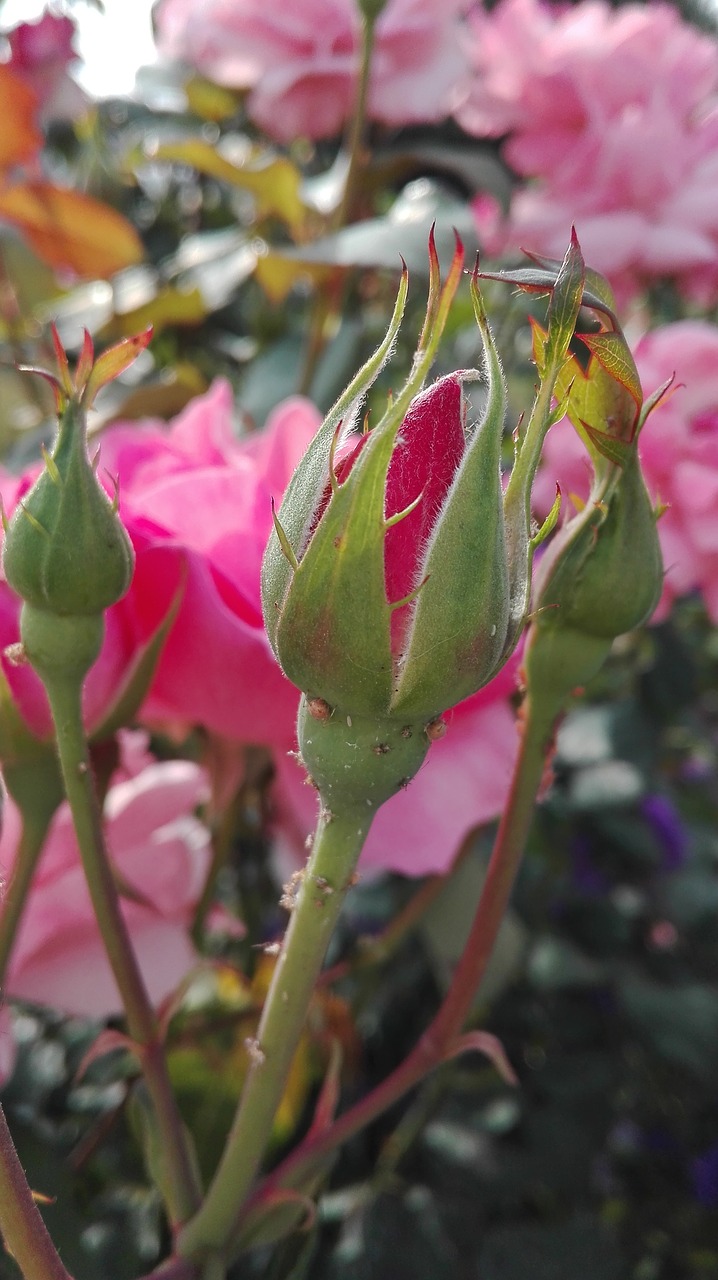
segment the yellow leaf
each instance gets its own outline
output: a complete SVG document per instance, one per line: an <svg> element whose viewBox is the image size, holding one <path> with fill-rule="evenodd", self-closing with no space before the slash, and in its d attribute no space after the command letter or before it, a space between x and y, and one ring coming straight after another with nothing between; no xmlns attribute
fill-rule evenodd
<svg viewBox="0 0 718 1280"><path fill-rule="evenodd" d="M80 276L88 278L106 277L141 260L143 256L143 246L133 226L120 214L108 206L81 193L44 182L29 182L16 185L0 192L0 220L7 220L19 228L37 255L54 267L70 269Z"/></svg>
<svg viewBox="0 0 718 1280"><path fill-rule="evenodd" d="M199 289L181 290L171 287L166 287L159 290L153 299L139 307L115 317L111 327L111 333L125 333L129 330L142 329L152 325L155 335L169 326L198 326L207 316L207 309Z"/></svg>
<svg viewBox="0 0 718 1280"><path fill-rule="evenodd" d="M190 111L201 118L213 121L221 121L236 114L241 95L198 76L192 76L184 86Z"/></svg>
<svg viewBox="0 0 718 1280"><path fill-rule="evenodd" d="M254 154L247 164L238 165L227 159L210 144L198 139L192 139L181 143L161 145L152 155L153 160L166 160L188 165L203 173L251 192L256 199L259 218L272 215L280 217L293 232L299 232L306 218L306 209L300 197L301 176L298 170L288 159L280 157L264 162Z"/></svg>
<svg viewBox="0 0 718 1280"><path fill-rule="evenodd" d="M295 258L285 257L280 252L270 251L258 257L255 269L255 277L271 302L277 304L283 302L294 286L301 280L310 279L315 286L319 286L335 272L342 269L322 264L304 262Z"/></svg>
<svg viewBox="0 0 718 1280"><path fill-rule="evenodd" d="M4 170L32 159L42 146L43 138L34 121L38 105L36 95L6 66L0 64L0 151L0 169Z"/></svg>

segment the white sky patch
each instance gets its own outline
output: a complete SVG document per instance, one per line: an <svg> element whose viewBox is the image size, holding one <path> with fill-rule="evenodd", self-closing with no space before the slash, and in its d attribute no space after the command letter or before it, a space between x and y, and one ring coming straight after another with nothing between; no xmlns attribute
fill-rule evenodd
<svg viewBox="0 0 718 1280"><path fill-rule="evenodd" d="M88 0L83 0L71 5L49 5L41 0L5 0L1 12L3 29L9 29L21 22L37 20L48 6L56 12L66 12L77 22L78 34L75 43L83 62L73 66L73 76L93 98L128 95L132 92L138 67L155 62L157 57L152 35L151 20L152 0L104 0L104 14Z"/></svg>

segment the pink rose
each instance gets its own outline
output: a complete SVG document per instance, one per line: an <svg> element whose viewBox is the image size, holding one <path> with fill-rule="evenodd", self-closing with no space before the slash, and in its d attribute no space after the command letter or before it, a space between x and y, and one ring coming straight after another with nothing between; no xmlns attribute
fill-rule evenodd
<svg viewBox="0 0 718 1280"><path fill-rule="evenodd" d="M502 239L504 252L528 243L538 251L560 257L575 222L587 260L626 295L655 276L676 276L684 287L704 295L718 285L718 216L715 195L718 178L718 47L666 5L612 7L600 0L571 7L543 5L537 0L503 0L489 15L477 9L471 18L473 75L456 114L467 131L486 136L508 135L502 150L516 173L536 181L516 190ZM477 211L480 231L486 213L482 204Z"/></svg>
<svg viewBox="0 0 718 1280"><path fill-rule="evenodd" d="M10 51L10 68L36 94L42 119L46 121L56 119L73 119L84 112L87 106L87 100L81 88L67 73L68 65L78 57L73 45L76 29L74 21L69 17L46 11L37 22L24 22L6 33L6 37Z"/></svg>
<svg viewBox="0 0 718 1280"><path fill-rule="evenodd" d="M197 959L188 932L209 865L210 839L206 827L193 815L197 805L207 799L208 789L203 769L187 761L156 762L147 752L143 733L121 733L121 763L107 794L104 811L108 848L119 880L138 896L122 899L122 908L153 1004L158 1004L170 994ZM121 1004L90 903L67 803L55 815L40 860L13 951L5 986L6 995L50 1006L84 1017L103 1018L120 1012ZM4 882L11 878L20 830L20 817L12 801L7 800L0 850L0 871Z"/></svg>
<svg viewBox="0 0 718 1280"><path fill-rule="evenodd" d="M718 328L703 321L683 321L666 325L642 337L634 351L638 371L647 394L676 374L676 387L650 416L640 438L639 452L648 489L656 503L669 505L657 524L666 570L663 595L655 619L665 617L675 597L699 589L712 619L718 621L718 351ZM583 446L567 421L549 431L535 493L537 510L545 513L553 500L556 482L560 483L566 502L571 492L584 499L589 489L589 465Z"/></svg>
<svg viewBox="0 0 718 1280"><path fill-rule="evenodd" d="M472 829L495 818L505 806L519 742L514 713L509 700L515 686L518 661L515 657L487 687L458 705L444 717L449 728L443 739L433 743L424 765L409 786L385 803L375 817L360 862L360 869L392 871L413 877L447 873L463 839ZM292 755L278 755L275 794L277 835L280 859L294 866L304 864L306 837L313 831L317 814L317 797Z"/></svg>
<svg viewBox="0 0 718 1280"><path fill-rule="evenodd" d="M338 134L354 108L361 41L361 18L356 0L308 0L292 7L269 0L161 0L155 9L158 46L163 55L187 62L209 78L230 87L250 89L247 105L251 118L272 137L287 142L300 135L317 138ZM448 113L454 87L464 66L459 23L463 0L388 0L377 22L368 108L370 118L394 126L440 119Z"/></svg>
<svg viewBox="0 0 718 1280"><path fill-rule="evenodd" d="M120 480L121 514L136 551L136 568L130 592L107 615L107 636L100 658L88 677L85 693L85 721L91 729L104 717L130 674L142 648L161 623L176 596L181 595L179 611L162 653L142 715L146 720L195 724L238 741L289 745L293 737L297 695L279 669L264 632L259 599L260 562L271 524L271 499L280 500L289 477L320 421L317 411L306 400L288 400L273 413L264 431L240 439L234 434L232 393L228 383L219 381L168 426L160 421L114 425L101 438L101 471ZM50 733L49 714L43 690L30 668L12 666L4 655L2 668L29 727L41 737ZM0 592L0 647L18 640L18 602L4 583ZM3 485L6 509L10 509L32 479Z"/></svg>

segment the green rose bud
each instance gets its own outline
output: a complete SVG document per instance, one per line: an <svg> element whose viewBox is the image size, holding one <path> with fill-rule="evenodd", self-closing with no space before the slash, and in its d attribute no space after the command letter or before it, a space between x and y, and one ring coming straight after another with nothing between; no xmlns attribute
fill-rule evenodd
<svg viewBox="0 0 718 1280"><path fill-rule="evenodd" d="M100 387L123 370L149 341L150 333L122 342L95 361L91 341L87 333L74 380L70 374L67 357L53 328L60 377L33 369L49 380L55 391L60 425L51 452L45 455L45 468L17 508L5 530L3 565L8 584L23 599L22 636L26 655L40 673L51 668L84 671L95 661L101 642L104 611L127 593L135 564L132 546L117 513L117 502L110 499L100 483L87 452L86 413Z"/></svg>
<svg viewBox="0 0 718 1280"><path fill-rule="evenodd" d="M524 439L517 445L517 477L505 503L499 476L506 396L500 364L474 275L471 294L485 352L486 402L481 422L471 423L463 387L483 375L475 369L447 375L421 391L462 271L462 253L459 246L442 290L432 238L429 306L412 372L404 388L374 429L354 434L363 397L389 355L401 318L406 288L405 279L385 342L328 416L291 481L265 555L262 584L265 621L270 640L285 672L308 696L352 716L391 718L408 725L425 724L487 683L511 654L522 628L534 544L528 518L530 488L539 454L532 439L523 457ZM561 286L562 305L548 325L557 354L551 356L552 368L562 363L580 300L583 263L571 248Z"/></svg>

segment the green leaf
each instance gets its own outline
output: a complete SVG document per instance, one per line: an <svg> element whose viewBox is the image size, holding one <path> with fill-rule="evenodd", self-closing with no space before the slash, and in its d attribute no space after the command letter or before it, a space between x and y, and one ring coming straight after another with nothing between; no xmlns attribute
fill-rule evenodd
<svg viewBox="0 0 718 1280"><path fill-rule="evenodd" d="M301 174L294 164L285 157L270 158L254 150L245 164L237 164L226 158L211 144L198 139L190 139L177 143L164 143L153 153L153 160L175 162L187 165L203 173L240 188L250 191L257 201L257 218L277 216L295 233L300 233L306 218L306 209L300 196Z"/></svg>

